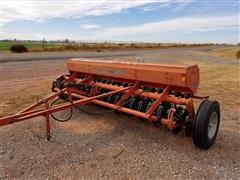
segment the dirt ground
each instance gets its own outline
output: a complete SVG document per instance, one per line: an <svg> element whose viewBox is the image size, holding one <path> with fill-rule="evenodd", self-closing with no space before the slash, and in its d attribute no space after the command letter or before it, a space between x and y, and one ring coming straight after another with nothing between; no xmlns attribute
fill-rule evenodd
<svg viewBox="0 0 240 180"><path fill-rule="evenodd" d="M6 126L0 128L0 179L240 179L240 110L240 69L238 60L214 55L206 49L193 49L186 49L142 52L128 56L111 58L111 60L117 60L177 64L199 64L201 73L201 81L198 94L209 95L211 99L219 101L221 106L221 122L219 132L215 144L207 151L196 148L192 142L192 138L186 138L184 132L176 135L162 128L158 128L147 122L141 122L138 118L123 114L110 113L106 116L93 116L75 110L73 119L65 123L61 123L51 120L52 132L52 141L47 141L45 137L45 128L43 118L39 118ZM15 113L34 102L39 97L43 97L50 92L51 82L58 75L67 73L64 60L46 60L42 61L8 62L0 64L0 100L0 117ZM94 106L85 106L86 111L105 112L106 109Z"/></svg>

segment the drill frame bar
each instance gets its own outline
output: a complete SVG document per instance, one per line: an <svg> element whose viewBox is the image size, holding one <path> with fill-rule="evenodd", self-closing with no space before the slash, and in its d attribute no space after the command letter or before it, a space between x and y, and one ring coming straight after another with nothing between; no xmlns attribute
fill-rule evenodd
<svg viewBox="0 0 240 180"><path fill-rule="evenodd" d="M193 94L191 98L178 98L169 96L168 94L172 89L176 90L176 88L175 87L165 86L163 84L164 89L162 93L161 94L149 92L145 92L141 89L139 89L141 85L146 85L146 82L140 82L138 81L134 83L133 81L126 80L123 82L129 82L133 84L133 85L130 90L126 90L124 95L123 96L115 105L119 105L124 101L122 100L126 99L131 96L139 96L156 100L150 108L146 113L142 113L134 110L129 109L124 111L124 112L144 118L150 121L154 121L156 118L151 116L154 111L158 105L162 102L167 102L176 104L181 105L186 105L186 106L190 113L192 119L196 118L195 117L195 112L192 98L196 98ZM93 78L103 78L102 76L94 75L90 75L83 73L78 72L78 73L74 72L74 77L66 77L64 78L68 81L70 78L72 82L78 82L82 81L76 77L83 75L87 77L88 78L82 80L86 82L84 83L93 86L91 87L101 88L112 91L115 90L121 89L122 87L106 84L100 82L96 82L92 83ZM99 100L94 100L93 102L99 105L101 105L110 108L118 108L118 106L113 106L112 104L105 102L99 102ZM73 97L78 97L83 98L83 96L78 96L79 94L84 95L78 90L73 90L73 92L78 93L73 95L75 96ZM197 96L196 99L203 99L208 98L208 97ZM109 79L118 81L122 79L110 78L106 78ZM124 107L119 108L124 109ZM122 110L117 109L120 111Z"/></svg>
<svg viewBox="0 0 240 180"><path fill-rule="evenodd" d="M3 118L0 119L0 126L1 126L14 123L17 122L29 119L39 116L45 116L45 114L51 113L59 111L70 108L74 106L86 105L87 104L92 102L92 100L105 97L111 95L122 92L129 89L129 87L125 87L127 88L124 88L106 93L92 97L86 97L85 99L69 102L54 106L41 109L33 110L33 108L36 108L43 104L49 104L48 102L53 99L58 95L60 94L60 91L54 94L49 96L41 101L40 103L36 103L19 113L15 115L10 116ZM64 91L61 91L61 93L64 93Z"/></svg>

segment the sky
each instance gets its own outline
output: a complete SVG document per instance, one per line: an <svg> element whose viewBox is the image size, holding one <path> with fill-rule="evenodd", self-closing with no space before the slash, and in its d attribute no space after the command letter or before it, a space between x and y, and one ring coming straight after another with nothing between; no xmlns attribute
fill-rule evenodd
<svg viewBox="0 0 240 180"><path fill-rule="evenodd" d="M0 0L0 30L1 40L6 39L29 40L41 40L44 38L47 40L59 40L68 39L76 41L126 41L149 42L178 43L226 43L235 44L240 42L239 27L239 12L240 4L239 0L87 0Z"/></svg>

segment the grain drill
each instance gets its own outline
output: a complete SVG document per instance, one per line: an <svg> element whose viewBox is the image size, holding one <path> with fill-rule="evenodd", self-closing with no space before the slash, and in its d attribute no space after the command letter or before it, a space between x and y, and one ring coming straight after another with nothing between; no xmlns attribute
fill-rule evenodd
<svg viewBox="0 0 240 180"><path fill-rule="evenodd" d="M123 112L154 123L158 126L162 126L171 130L175 134L179 133L183 128L187 137L192 136L194 144L198 147L204 149L210 148L216 139L220 121L220 107L218 102L209 100L208 96L200 96L196 95L197 90L199 83L199 69L197 65L186 66L164 65L159 64L137 63L103 61L92 59L71 59L66 62L69 73L68 75L62 75L52 82L52 94L14 115L0 119L0 126L6 125L40 116L45 117L47 139L50 140L50 117L59 121L65 121L70 119L74 109L87 104L94 104L105 107L114 111ZM61 120L55 116L55 112L66 110L71 112L67 119ZM200 104L196 113L195 112L193 101L194 99L203 101ZM59 99L64 100L60 103L54 103Z"/></svg>

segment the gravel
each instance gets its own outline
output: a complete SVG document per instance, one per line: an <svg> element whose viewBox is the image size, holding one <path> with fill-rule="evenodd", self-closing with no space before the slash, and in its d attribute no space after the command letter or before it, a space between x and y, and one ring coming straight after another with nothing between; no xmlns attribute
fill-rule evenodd
<svg viewBox="0 0 240 180"><path fill-rule="evenodd" d="M240 179L240 153L239 108L232 109L230 105L226 105L222 110L222 116L220 129L215 144L207 151L196 148L193 144L191 138L187 138L183 132L177 135L161 127L155 127L154 124L147 122L141 122L139 118L133 117L122 113L118 114L113 113L103 116L95 116L86 114L75 110L73 119L65 123L61 123L51 120L51 131L52 139L47 141L45 135L45 128L43 118L37 118L27 121L6 126L0 128L0 179ZM58 75L66 71L64 61L45 61L1 63L1 116L16 112L32 102L36 96L41 96L49 91L50 83L46 83ZM86 109L93 112L103 112L107 110L96 106L91 106ZM125 60L138 57L126 57ZM148 59L146 53L143 59ZM30 96L34 93L34 97ZM27 99L28 96L32 98Z"/></svg>

